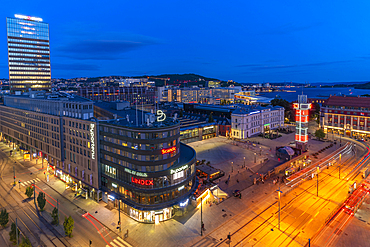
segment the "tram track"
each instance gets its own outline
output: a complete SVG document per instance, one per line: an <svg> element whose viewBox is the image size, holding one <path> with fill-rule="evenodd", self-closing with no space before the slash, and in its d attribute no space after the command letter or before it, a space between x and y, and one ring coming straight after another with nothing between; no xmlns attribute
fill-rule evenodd
<svg viewBox="0 0 370 247"><path fill-rule="evenodd" d="M275 212L256 227L239 241L235 246L236 246L242 243L249 237L253 234L257 232L263 226L268 222L271 224L270 221L275 215L276 218L276 212ZM230 235L233 236L238 234L245 228L250 225L251 222L258 217L261 217L263 213L264 213L274 205L277 203L275 202L266 208L253 218L239 228ZM284 205L281 209L285 209L295 201L299 199L309 192L309 195L313 194L308 191L317 186L314 184L301 192ZM353 157L351 157L340 165L343 172L347 171L353 164L357 162ZM331 176L335 179L331 174L339 169L339 165L337 168L326 174L323 177L319 179L321 183L327 178ZM289 244L297 238L301 231L298 232L289 243ZM220 246L228 240L224 239L224 240L220 242L215 246ZM326 201L325 205L318 205L324 207L330 202ZM352 172L350 172L345 176L347 176ZM291 234L286 238L290 238ZM346 180L343 179L341 183ZM323 186L325 187L329 182ZM317 201L313 204L315 204L319 201ZM263 239L261 239L257 242L259 242ZM267 236L267 234L264 235ZM305 223L307 222L302 222Z"/></svg>
<svg viewBox="0 0 370 247"><path fill-rule="evenodd" d="M307 219L311 214L308 214L294 230L283 240L279 246L286 246L290 245L293 241L292 240L296 238L301 232L301 227L308 224ZM334 192L329 195L328 198L332 197L337 193L335 189L343 186L347 182L346 179L347 178L351 179L358 176L360 172L359 170L362 166L359 164L352 169L343 179L342 181L335 185L332 189ZM320 204L316 206L319 206L313 210L319 212L323 209L328 205L330 201L325 201ZM351 159L344 163L347 163L346 170L356 164L357 162L361 163L364 161L358 161ZM293 226L294 221L283 231L276 237L274 241L277 241L284 234L285 234L288 229ZM257 244L267 236L269 232L268 232L255 243L254 242L253 246ZM324 179L336 171L338 168L332 171L325 176ZM317 199L314 204L310 205L309 208L312 209L318 201ZM247 237L244 238L235 245L236 246L243 242ZM287 239L291 239L288 245L284 244ZM305 214L309 210L307 210L297 217L298 218ZM299 232L292 238L291 237L295 231ZM331 181L326 183L326 185L320 187L323 188L333 180L333 178ZM288 217L287 214L282 220L282 221ZM367 156L368 158L369 151L366 155L365 160ZM282 209L286 210L285 205ZM346 164L341 164L342 167ZM353 175L352 172L356 172ZM294 211L296 209L296 208L292 210ZM261 226L264 224L262 222Z"/></svg>
<svg viewBox="0 0 370 247"><path fill-rule="evenodd" d="M18 191L6 185L6 184L1 177L0 188L6 193L5 197L1 192L0 195L1 201L0 205L4 208L8 208L8 212L12 221L15 222L15 218L19 219L20 224L18 227L25 238L25 232L28 232L32 238L30 238L30 241L38 244L38 246L46 246L42 240L40 236L35 233L35 229L52 243L53 246L71 246L65 238L55 230L53 226L43 218L43 216L34 212L34 208L27 202L19 203L19 200L24 200ZM49 236L39 225L35 220L31 217L32 215L38 219L53 235L53 237ZM6 165L10 160L3 156L5 154L0 152L0 156L2 160L2 168L1 173L2 175ZM14 192L18 197L17 199L11 192ZM10 197L13 201L9 201ZM32 224L36 227L31 227Z"/></svg>

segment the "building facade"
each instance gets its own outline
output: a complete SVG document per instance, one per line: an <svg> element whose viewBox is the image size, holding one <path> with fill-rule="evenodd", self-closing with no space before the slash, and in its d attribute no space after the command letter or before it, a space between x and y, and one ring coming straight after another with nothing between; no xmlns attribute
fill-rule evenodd
<svg viewBox="0 0 370 247"><path fill-rule="evenodd" d="M8 59L10 87L11 92L19 91L26 92L30 90L41 90L50 91L51 89L50 51L49 42L49 25L40 18L20 15L15 15L15 18L6 17L7 29Z"/></svg>
<svg viewBox="0 0 370 247"><path fill-rule="evenodd" d="M83 116L90 116L93 112L91 101L78 97L66 97L54 95L50 97L38 95L38 98L31 98L29 94L19 96L4 96L4 105L0 105L0 139L6 143L16 151L23 153L25 159L37 159L50 176L56 176L65 182L66 186L74 190L81 196L98 200L102 197L99 191L99 178L97 146L97 122L92 119L84 119Z"/></svg>
<svg viewBox="0 0 370 247"><path fill-rule="evenodd" d="M320 116L320 127L324 129L324 132L329 133L333 133L338 134L344 136L349 136L359 138L370 138L370 98L366 97L337 96L330 96L327 100L321 107Z"/></svg>
<svg viewBox="0 0 370 247"><path fill-rule="evenodd" d="M141 86L139 87L86 87L78 88L78 95L85 98L95 101L114 101L121 100L130 102L131 105L138 104L150 105L155 103L155 87L145 87Z"/></svg>
<svg viewBox="0 0 370 247"><path fill-rule="evenodd" d="M195 170L196 154L192 148L180 142L180 125L178 121L167 118L162 122L159 118L153 122L156 116L149 114L147 124L135 124L129 121L129 115L126 119L110 120L100 123L100 134L101 162L101 176L103 195L103 200L117 207L119 203L121 210L139 222L154 223L169 219L178 211L183 211L188 205L190 196L195 192L197 185Z"/></svg>
<svg viewBox="0 0 370 247"><path fill-rule="evenodd" d="M241 107L232 112L231 117L231 137L238 139L245 139L258 134L265 133L283 126L284 124L284 108L279 106L271 107L262 107L258 106L256 107Z"/></svg>

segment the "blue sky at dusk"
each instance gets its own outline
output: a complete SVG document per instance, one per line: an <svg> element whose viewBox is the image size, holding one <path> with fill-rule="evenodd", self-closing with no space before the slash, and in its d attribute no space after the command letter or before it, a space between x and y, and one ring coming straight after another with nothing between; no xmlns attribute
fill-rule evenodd
<svg viewBox="0 0 370 247"><path fill-rule="evenodd" d="M8 78L8 69L5 18L20 14L42 17L50 26L50 35L52 78L68 78L84 76L97 76L120 75L124 76L153 75L168 73L195 73L205 76L241 82L322 82L365 81L370 80L370 16L368 12L370 8L370 1L276 1L272 0L252 1L176 1L75 1L35 1L1 1L0 16L3 20L0 26L0 78Z"/></svg>

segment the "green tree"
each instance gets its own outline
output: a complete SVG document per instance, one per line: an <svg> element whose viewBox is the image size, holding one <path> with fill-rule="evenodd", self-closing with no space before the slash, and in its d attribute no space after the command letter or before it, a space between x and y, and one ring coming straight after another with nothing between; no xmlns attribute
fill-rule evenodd
<svg viewBox="0 0 370 247"><path fill-rule="evenodd" d="M53 219L52 224L54 225L58 225L59 223L59 217L58 210L55 206L51 214L51 216Z"/></svg>
<svg viewBox="0 0 370 247"><path fill-rule="evenodd" d="M214 121L212 113L209 114L208 123L213 123Z"/></svg>
<svg viewBox="0 0 370 247"><path fill-rule="evenodd" d="M37 198L38 205L40 209L40 211L44 211L44 208L46 204L45 194L42 192L40 192Z"/></svg>
<svg viewBox="0 0 370 247"><path fill-rule="evenodd" d="M290 119L288 120L293 121L292 106L287 100L279 98L274 98L276 99L271 100L271 105L274 106L279 106L284 107L284 112L285 118Z"/></svg>
<svg viewBox="0 0 370 247"><path fill-rule="evenodd" d="M9 215L6 210L7 209L3 209L0 214L0 224L2 227L6 227L7 224L9 220Z"/></svg>
<svg viewBox="0 0 370 247"><path fill-rule="evenodd" d="M66 236L72 237L72 233L74 226L74 221L71 216L67 217L69 218L65 217L65 220L63 224L64 229Z"/></svg>
<svg viewBox="0 0 370 247"><path fill-rule="evenodd" d="M9 232L10 240L11 242L12 240L13 244L16 244L17 240L16 235L16 226L14 222L13 222L11 226L11 231Z"/></svg>
<svg viewBox="0 0 370 247"><path fill-rule="evenodd" d="M34 188L31 186L27 187L26 190L25 194L26 194L28 198L31 198L34 192Z"/></svg>
<svg viewBox="0 0 370 247"><path fill-rule="evenodd" d="M320 140L323 138L325 138L325 134L326 135L322 129L319 129L315 131L314 135Z"/></svg>
<svg viewBox="0 0 370 247"><path fill-rule="evenodd" d="M24 238L25 237L22 237L22 241L20 245L20 247L32 247L30 240L29 241L28 237Z"/></svg>

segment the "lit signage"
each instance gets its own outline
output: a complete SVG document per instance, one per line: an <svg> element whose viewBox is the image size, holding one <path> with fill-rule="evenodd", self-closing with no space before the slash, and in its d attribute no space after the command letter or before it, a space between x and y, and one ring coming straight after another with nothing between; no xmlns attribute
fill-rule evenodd
<svg viewBox="0 0 370 247"><path fill-rule="evenodd" d="M115 199L115 197L111 195L106 196L109 198L107 199L114 201Z"/></svg>
<svg viewBox="0 0 370 247"><path fill-rule="evenodd" d="M214 127L215 126L211 126L207 127L202 128L205 130L209 129L213 129Z"/></svg>
<svg viewBox="0 0 370 247"><path fill-rule="evenodd" d="M117 188L117 184L113 183L112 182L112 187Z"/></svg>
<svg viewBox="0 0 370 247"><path fill-rule="evenodd" d="M166 118L166 114L161 110L157 110L157 121L160 122L165 120Z"/></svg>
<svg viewBox="0 0 370 247"><path fill-rule="evenodd" d="M15 14L16 19L17 18L33 21L38 21L42 22L43 20L42 18L36 17L27 16L23 15Z"/></svg>
<svg viewBox="0 0 370 247"><path fill-rule="evenodd" d="M131 178L131 182L134 183L142 185L150 186L151 184L153 187L153 180L144 179L140 179L132 177Z"/></svg>
<svg viewBox="0 0 370 247"><path fill-rule="evenodd" d="M179 204L181 206L179 207L184 207L188 204L189 200L188 198L187 200Z"/></svg>
<svg viewBox="0 0 370 247"><path fill-rule="evenodd" d="M127 168L124 168L124 171L133 175L144 177L148 177L149 176L145 173L134 171L131 170Z"/></svg>
<svg viewBox="0 0 370 247"><path fill-rule="evenodd" d="M185 188L184 184L182 187L181 185L178 189L178 191L180 191Z"/></svg>
<svg viewBox="0 0 370 247"><path fill-rule="evenodd" d="M177 173L184 170L188 168L188 165L184 165L184 166L178 168L173 170L172 168L170 171L170 173L173 174Z"/></svg>
<svg viewBox="0 0 370 247"><path fill-rule="evenodd" d="M91 146L91 155L92 159L95 159L95 139L94 130L95 124L91 123L90 126L90 130Z"/></svg>
<svg viewBox="0 0 370 247"><path fill-rule="evenodd" d="M166 154L169 153L177 151L176 150L176 146L173 146L173 147L165 149L163 149L161 150L162 154Z"/></svg>

